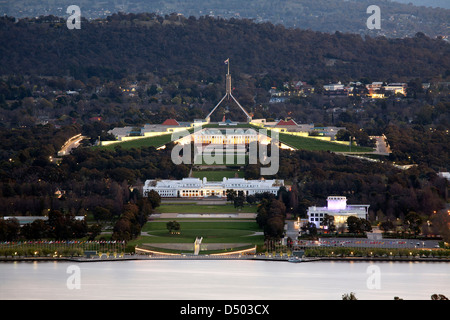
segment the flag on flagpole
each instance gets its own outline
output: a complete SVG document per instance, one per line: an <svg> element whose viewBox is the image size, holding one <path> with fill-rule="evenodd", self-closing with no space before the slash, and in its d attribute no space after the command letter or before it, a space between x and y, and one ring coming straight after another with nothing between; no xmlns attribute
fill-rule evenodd
<svg viewBox="0 0 450 320"><path fill-rule="evenodd" d="M226 64L230 63L229 62L229 58L223 62Z"/></svg>

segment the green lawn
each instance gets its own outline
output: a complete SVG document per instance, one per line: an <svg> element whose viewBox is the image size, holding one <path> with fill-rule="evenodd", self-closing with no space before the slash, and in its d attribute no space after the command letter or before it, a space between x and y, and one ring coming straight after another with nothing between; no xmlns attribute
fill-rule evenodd
<svg viewBox="0 0 450 320"><path fill-rule="evenodd" d="M263 235L254 235L255 232L261 231L256 222L252 221L209 221L205 222L201 221L178 221L181 227L180 234L170 234L166 227L167 221L160 221L156 220L145 224L142 230L152 236L142 236L139 242L144 243L194 243L196 237L203 237L202 243L250 243L259 244L263 243L264 239Z"/></svg>
<svg viewBox="0 0 450 320"><path fill-rule="evenodd" d="M225 220L215 221L205 221L196 219L198 220L188 220L190 221L177 220L180 224L182 230L201 229L210 230L214 229L231 230L244 230L248 232L252 232L261 231L256 221L247 221L231 220L223 221ZM161 220L158 219L153 221L148 222L143 226L142 231L148 232L155 231L167 231L166 224L169 221L174 219L165 220L161 219Z"/></svg>
<svg viewBox="0 0 450 320"><path fill-rule="evenodd" d="M241 210L235 208L233 204L219 205L201 205L171 204L162 204L161 206L156 208L156 211L160 213L256 213L257 207L256 205L251 206L246 204Z"/></svg>
<svg viewBox="0 0 450 320"><path fill-rule="evenodd" d="M203 170L201 171L193 171L193 177L203 179L203 177L206 177L208 181L222 181L224 177L229 178L234 178L236 175L240 178L244 178L245 174L243 171L233 170Z"/></svg>
<svg viewBox="0 0 450 320"><path fill-rule="evenodd" d="M114 150L115 146L119 146L125 149L137 148L144 147L148 147L152 146L156 148L157 148L171 142L171 138L172 134L167 134L159 136L138 139L129 141L115 143L110 145L99 147L100 148L108 150Z"/></svg>
<svg viewBox="0 0 450 320"><path fill-rule="evenodd" d="M280 133L279 136L280 141L294 148L312 151L321 151L344 152L350 152L348 151L357 152L372 152L373 148L354 146L352 146L350 151L349 146L326 141L319 140L317 139L297 136L286 134Z"/></svg>

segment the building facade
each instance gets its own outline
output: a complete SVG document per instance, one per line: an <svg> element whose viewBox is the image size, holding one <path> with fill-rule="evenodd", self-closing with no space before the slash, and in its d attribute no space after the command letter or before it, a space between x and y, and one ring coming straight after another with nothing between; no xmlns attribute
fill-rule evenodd
<svg viewBox="0 0 450 320"><path fill-rule="evenodd" d="M225 178L221 181L216 181L208 182L206 178L201 179L197 178L184 178L181 180L146 180L143 189L143 195L146 196L152 190L156 191L163 198L201 198L213 196L221 198L226 198L226 190L231 189L237 191L243 191L245 195L253 195L259 193L269 192L276 195L280 187L284 185L284 180L246 180L242 178Z"/></svg>
<svg viewBox="0 0 450 320"><path fill-rule="evenodd" d="M354 216L358 218L368 219L368 213L369 205L347 205L347 198L344 196L329 196L327 199L327 207L319 207L313 206L308 208L308 218L309 222L314 223L318 229L323 221L325 215L334 216L334 223L336 227L344 226L346 224L348 216Z"/></svg>

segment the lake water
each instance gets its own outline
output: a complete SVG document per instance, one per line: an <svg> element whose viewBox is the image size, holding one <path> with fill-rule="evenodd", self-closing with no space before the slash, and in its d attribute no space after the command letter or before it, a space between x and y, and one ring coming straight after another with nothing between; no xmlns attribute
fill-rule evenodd
<svg viewBox="0 0 450 320"><path fill-rule="evenodd" d="M343 294L353 292L359 300L391 300L396 296L408 300L430 300L431 294L438 293L450 297L450 264L442 262L316 262L299 263L260 261L213 260L209 261L183 260L142 260L144 261L89 262L85 263L63 262L0 262L0 299L31 300L35 299L72 300L82 299L123 300L256 300L341 300Z"/></svg>

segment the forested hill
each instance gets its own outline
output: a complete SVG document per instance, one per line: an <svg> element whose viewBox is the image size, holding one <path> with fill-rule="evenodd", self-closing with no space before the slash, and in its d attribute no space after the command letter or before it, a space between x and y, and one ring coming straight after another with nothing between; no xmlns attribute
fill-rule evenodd
<svg viewBox="0 0 450 320"><path fill-rule="evenodd" d="M179 72L197 80L224 74L224 59L230 58L234 73L263 74L282 74L287 77L292 76L311 82L318 78L329 81L358 79L365 77L376 79L402 80L406 78L448 78L450 74L450 44L442 39L431 39L420 33L413 38L393 39L367 37L363 39L359 35L338 33L332 34L287 28L269 23L258 24L246 19L226 20L212 17L190 18L174 15L163 17L152 14L114 14L106 19L89 22L83 19L81 29L68 30L65 19L50 16L33 19L22 19L15 24L14 18L0 17L0 74L70 75L83 80L92 76L103 78L120 78L127 73L152 72L159 74Z"/></svg>
<svg viewBox="0 0 450 320"><path fill-rule="evenodd" d="M82 16L88 19L104 18L109 13L121 11L127 13L156 12L161 15L180 13L187 17L192 16L197 17L207 15L225 18L242 18L253 19L257 22L269 22L286 26L332 33L336 31L373 35L382 35L395 38L412 37L418 32L422 32L431 37L442 36L449 36L450 18L449 5L440 5L449 0L402 0L403 3L389 0L242 0L151 0L104 0L100 1L84 0L79 0L75 2L71 0L46 1L38 0L15 0L13 1L0 1L0 16L5 15L19 17L36 17L50 14L63 17L68 17L66 10L69 5L77 4L80 8ZM367 8L372 5L376 5L380 8L382 22L381 29L369 30L366 25L368 17ZM442 8L425 7L433 4Z"/></svg>

